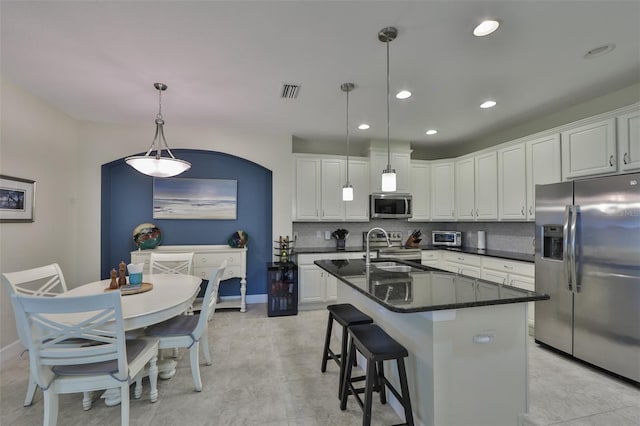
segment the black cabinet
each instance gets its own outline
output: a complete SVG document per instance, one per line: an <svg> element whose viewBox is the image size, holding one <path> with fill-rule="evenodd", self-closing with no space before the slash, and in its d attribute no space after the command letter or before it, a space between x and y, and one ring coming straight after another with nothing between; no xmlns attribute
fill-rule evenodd
<svg viewBox="0 0 640 426"><path fill-rule="evenodd" d="M267 263L267 271L268 315L270 317L276 316L297 315L298 309L298 298L297 265L291 262L285 263Z"/></svg>

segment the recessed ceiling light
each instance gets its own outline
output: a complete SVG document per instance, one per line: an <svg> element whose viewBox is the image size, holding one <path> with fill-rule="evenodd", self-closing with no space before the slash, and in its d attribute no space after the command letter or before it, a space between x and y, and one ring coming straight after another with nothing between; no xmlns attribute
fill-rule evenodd
<svg viewBox="0 0 640 426"><path fill-rule="evenodd" d="M358 129L361 130L368 130L370 127L370 125L365 123L361 123L363 124L358 125Z"/></svg>
<svg viewBox="0 0 640 426"><path fill-rule="evenodd" d="M498 21L494 20L486 20L481 23L473 30L473 34L478 37L486 36L492 33L497 30L500 25Z"/></svg>
<svg viewBox="0 0 640 426"><path fill-rule="evenodd" d="M430 129L425 132L427 136L428 135L434 135L438 133L438 131L434 129Z"/></svg>
<svg viewBox="0 0 640 426"><path fill-rule="evenodd" d="M406 99L412 96L412 93L409 91L405 90L401 90L395 95L397 99L402 99L400 100Z"/></svg>
<svg viewBox="0 0 640 426"><path fill-rule="evenodd" d="M615 49L615 44L608 44L606 45L600 46L592 49L587 52L584 56L585 59L589 59L604 55L610 52Z"/></svg>
<svg viewBox="0 0 640 426"><path fill-rule="evenodd" d="M484 102L480 105L480 108L487 109L485 108L490 108L494 107L497 103L495 101L491 100L488 100Z"/></svg>

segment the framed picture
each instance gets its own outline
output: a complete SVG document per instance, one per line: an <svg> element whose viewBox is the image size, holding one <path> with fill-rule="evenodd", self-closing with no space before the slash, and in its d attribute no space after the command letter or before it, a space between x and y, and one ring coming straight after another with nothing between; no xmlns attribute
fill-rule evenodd
<svg viewBox="0 0 640 426"><path fill-rule="evenodd" d="M237 216L237 180L203 179L180 178L155 178L153 182L153 219L208 219L235 220Z"/></svg>
<svg viewBox="0 0 640 426"><path fill-rule="evenodd" d="M35 191L35 181L3 175L0 175L0 222L34 222Z"/></svg>

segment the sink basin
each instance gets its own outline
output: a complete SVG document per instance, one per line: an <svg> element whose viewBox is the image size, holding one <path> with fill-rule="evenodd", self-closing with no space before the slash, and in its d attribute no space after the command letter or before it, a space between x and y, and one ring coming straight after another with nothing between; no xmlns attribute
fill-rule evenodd
<svg viewBox="0 0 640 426"><path fill-rule="evenodd" d="M412 272L418 272L422 269L417 268L407 265L395 262L375 262L371 265L378 269L390 272L401 272L405 273Z"/></svg>

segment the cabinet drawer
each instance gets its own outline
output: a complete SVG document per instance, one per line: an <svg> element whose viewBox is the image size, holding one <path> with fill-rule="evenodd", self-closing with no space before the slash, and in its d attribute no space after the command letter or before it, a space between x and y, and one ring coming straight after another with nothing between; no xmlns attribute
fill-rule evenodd
<svg viewBox="0 0 640 426"><path fill-rule="evenodd" d="M225 270L221 280L224 280L237 277L241 279L240 270L241 268L237 265L228 265ZM204 268L200 267L193 269L193 275L199 277L203 279L210 279L213 267Z"/></svg>
<svg viewBox="0 0 640 426"><path fill-rule="evenodd" d="M453 262L461 263L470 266L481 267L481 258L480 256L465 254L464 253L450 252L444 251L444 260L448 261Z"/></svg>
<svg viewBox="0 0 640 426"><path fill-rule="evenodd" d="M223 261L227 260L227 270L234 265L240 265L241 261L240 253L194 253L194 260L193 264L194 268L209 268L218 267Z"/></svg>
<svg viewBox="0 0 640 426"><path fill-rule="evenodd" d="M483 268L510 274L516 274L530 277L534 277L535 265L531 263L520 262L494 258L486 257L482 259Z"/></svg>
<svg viewBox="0 0 640 426"><path fill-rule="evenodd" d="M426 261L436 261L440 260L440 252L436 250L424 250L422 251L421 252L421 259L423 262Z"/></svg>
<svg viewBox="0 0 640 426"><path fill-rule="evenodd" d="M144 263L146 268L148 269L150 261L150 254L144 253L132 253L131 256L131 263L137 264L138 263Z"/></svg>

